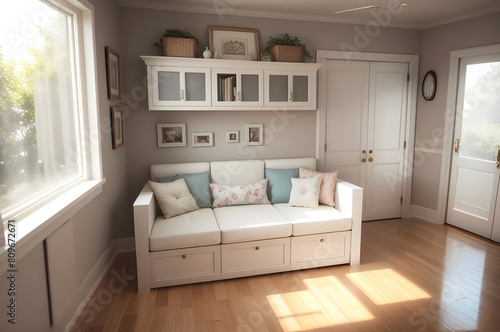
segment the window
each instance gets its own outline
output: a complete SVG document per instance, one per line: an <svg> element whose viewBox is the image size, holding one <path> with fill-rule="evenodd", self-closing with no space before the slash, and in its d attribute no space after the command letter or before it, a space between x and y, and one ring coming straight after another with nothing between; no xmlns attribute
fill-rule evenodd
<svg viewBox="0 0 500 332"><path fill-rule="evenodd" d="M86 0L70 1L17 0L3 4L0 13L1 32L0 41L0 210L5 220L18 217L87 180L101 178L99 139L98 129L93 55L84 44L89 42L88 36L93 36L92 25L84 24L89 18L89 5L81 5Z"/></svg>

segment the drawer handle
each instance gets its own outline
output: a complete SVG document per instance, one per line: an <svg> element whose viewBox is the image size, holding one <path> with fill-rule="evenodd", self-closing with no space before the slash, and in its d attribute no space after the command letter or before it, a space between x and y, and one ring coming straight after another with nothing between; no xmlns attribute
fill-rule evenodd
<svg viewBox="0 0 500 332"><path fill-rule="evenodd" d="M259 250L260 248L261 247L257 246L256 245L255 250Z"/></svg>
<svg viewBox="0 0 500 332"><path fill-rule="evenodd" d="M324 242L325 241L323 237L322 239L321 237L320 242Z"/></svg>
<svg viewBox="0 0 500 332"><path fill-rule="evenodd" d="M184 254L182 256L183 259L187 258L187 256L188 255Z"/></svg>

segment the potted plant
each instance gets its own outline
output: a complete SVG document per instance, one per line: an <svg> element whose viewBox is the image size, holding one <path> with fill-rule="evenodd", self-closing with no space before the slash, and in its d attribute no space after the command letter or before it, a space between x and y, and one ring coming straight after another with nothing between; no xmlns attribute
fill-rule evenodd
<svg viewBox="0 0 500 332"><path fill-rule="evenodd" d="M265 52L261 53L260 58L261 61L270 62L272 57L270 52L268 51L263 51Z"/></svg>
<svg viewBox="0 0 500 332"><path fill-rule="evenodd" d="M273 61L300 62L302 61L302 57L307 58L313 58L308 51L306 47L296 36L294 38L287 33L282 33L275 37L270 37L267 42L265 50L271 53Z"/></svg>
<svg viewBox="0 0 500 332"><path fill-rule="evenodd" d="M198 38L197 38L187 31L179 29L166 29L162 36L158 42L154 43L153 47L163 48L163 56L188 57L196 57L196 46L199 42Z"/></svg>

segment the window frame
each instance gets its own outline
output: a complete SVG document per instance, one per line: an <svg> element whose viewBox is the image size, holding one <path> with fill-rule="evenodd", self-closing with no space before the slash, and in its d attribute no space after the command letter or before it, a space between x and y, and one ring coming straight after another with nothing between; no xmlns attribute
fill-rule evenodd
<svg viewBox="0 0 500 332"><path fill-rule="evenodd" d="M41 198L35 198L13 209L2 212L8 212L1 216L3 231L0 236L6 236L8 220L14 218L16 227L15 242L19 259L27 253L81 209L100 193L105 182L103 175L101 143L100 118L98 103L98 83L95 33L94 6L86 0L40 0L54 8L70 15L72 20L70 26L72 38L70 36L71 48L73 53L72 64L75 74L73 80L76 91L74 104L78 105L79 138L80 152L83 163L83 174L76 179L69 179ZM8 243L5 247L0 247L0 273L6 269ZM21 245L23 250L19 251Z"/></svg>

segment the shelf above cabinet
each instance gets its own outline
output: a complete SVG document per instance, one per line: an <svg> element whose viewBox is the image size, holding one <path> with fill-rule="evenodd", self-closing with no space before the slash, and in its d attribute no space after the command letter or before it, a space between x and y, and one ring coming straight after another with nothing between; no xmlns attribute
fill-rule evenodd
<svg viewBox="0 0 500 332"><path fill-rule="evenodd" d="M216 59L162 57L164 56L141 56L147 67L149 110L153 111L244 110L275 110L281 108L289 110L316 110L316 96L317 72L321 64L313 63L296 63L247 61Z"/></svg>

